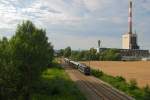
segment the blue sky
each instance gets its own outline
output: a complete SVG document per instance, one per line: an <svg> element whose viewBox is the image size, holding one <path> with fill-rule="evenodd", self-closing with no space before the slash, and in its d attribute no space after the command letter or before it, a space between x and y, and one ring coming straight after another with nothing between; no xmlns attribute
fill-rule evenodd
<svg viewBox="0 0 150 100"><path fill-rule="evenodd" d="M65 48L66 46L70 46L74 49L88 49L91 47L97 47L97 40L102 40L102 46L105 47L122 48L122 41L121 39L122 35L128 31L128 0L0 0L0 37L5 36L10 37L14 35L17 24L21 23L22 20L30 20L34 22L36 26L41 27L47 30L47 35L52 43L56 49ZM134 4L133 15L134 32L136 30L138 37L138 43L142 49L150 49L150 0L133 0Z"/></svg>

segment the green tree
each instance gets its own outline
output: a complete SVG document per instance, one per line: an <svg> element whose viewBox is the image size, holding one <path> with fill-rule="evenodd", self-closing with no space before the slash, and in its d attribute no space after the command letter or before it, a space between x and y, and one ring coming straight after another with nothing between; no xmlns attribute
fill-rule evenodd
<svg viewBox="0 0 150 100"><path fill-rule="evenodd" d="M64 49L60 49L57 54L58 57L62 57L64 54Z"/></svg>
<svg viewBox="0 0 150 100"><path fill-rule="evenodd" d="M97 51L96 49L92 48L90 48L89 53L89 60L98 60Z"/></svg>
<svg viewBox="0 0 150 100"><path fill-rule="evenodd" d="M4 39L0 40L0 100L3 100L6 96L6 92L4 95L4 90L5 92L4 87L5 89L4 85L8 83L5 81L5 79L6 73L5 75L6 67L5 69L6 63L6 47L8 42L7 38L2 38Z"/></svg>
<svg viewBox="0 0 150 100"><path fill-rule="evenodd" d="M80 55L79 51L72 51L71 54L71 59L76 61L80 60L80 56L79 53Z"/></svg>
<svg viewBox="0 0 150 100"><path fill-rule="evenodd" d="M71 47L67 47L66 49L65 47L64 53L64 57L70 57L71 55Z"/></svg>
<svg viewBox="0 0 150 100"><path fill-rule="evenodd" d="M51 44L51 43L48 42L48 38L47 38L45 30L36 28L34 24L33 23L29 21L25 21L20 25L18 25L16 32L16 34L11 38L10 43L10 51L8 52L11 52L11 61L14 68L15 69L17 69L16 73L18 73L19 77L18 81L17 79L17 84L16 88L20 94L19 93L19 98L21 98L25 100L30 100L30 97L32 92L32 88L35 83L39 78L42 71L52 62L53 56L53 48Z"/></svg>
<svg viewBox="0 0 150 100"><path fill-rule="evenodd" d="M121 60L121 55L119 54L117 49L108 49L104 51L100 54L100 60L104 60L113 61Z"/></svg>
<svg viewBox="0 0 150 100"><path fill-rule="evenodd" d="M15 67L14 69L11 58L10 50L9 46L10 48L9 41L8 42L7 38L4 37L1 41L0 44L0 100L15 100L15 96L16 98L18 94L16 88L17 90L16 86L18 85L17 82L17 80L19 79L18 75L19 76L16 69Z"/></svg>
<svg viewBox="0 0 150 100"><path fill-rule="evenodd" d="M20 100L24 99L25 100L29 100L30 98L30 94L32 91L32 87L36 81L37 81L40 76L40 73L45 69L47 65L51 63L53 58L53 48L49 42L48 41L45 30L36 28L32 22L28 21L27 22L23 22L23 24L18 26L16 33L11 39L12 40L8 41L7 38L3 38L0 42L0 100L14 100L18 99Z"/></svg>

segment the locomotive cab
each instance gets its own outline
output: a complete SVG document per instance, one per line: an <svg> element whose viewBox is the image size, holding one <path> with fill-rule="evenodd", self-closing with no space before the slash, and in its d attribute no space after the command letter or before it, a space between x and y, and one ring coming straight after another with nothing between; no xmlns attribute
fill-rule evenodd
<svg viewBox="0 0 150 100"><path fill-rule="evenodd" d="M84 73L86 75L90 75L90 67L87 67L83 70L85 70Z"/></svg>

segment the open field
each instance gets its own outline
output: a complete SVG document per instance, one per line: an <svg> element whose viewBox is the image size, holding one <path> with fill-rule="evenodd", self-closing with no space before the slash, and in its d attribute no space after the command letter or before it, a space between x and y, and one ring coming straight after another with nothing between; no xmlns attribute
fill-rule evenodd
<svg viewBox="0 0 150 100"><path fill-rule="evenodd" d="M120 76L124 77L127 81L130 81L132 79L136 79L136 80L138 84L138 86L142 87L148 84L149 86L150 84L150 61L142 61L130 62L114 61L90 61L90 66L94 69L99 69L106 73L107 74L114 76ZM81 62L86 64L89 65L89 62L87 61L83 62Z"/></svg>

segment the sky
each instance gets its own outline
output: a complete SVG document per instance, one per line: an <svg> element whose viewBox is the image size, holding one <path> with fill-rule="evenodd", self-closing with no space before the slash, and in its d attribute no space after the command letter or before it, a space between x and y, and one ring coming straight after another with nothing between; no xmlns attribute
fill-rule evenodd
<svg viewBox="0 0 150 100"><path fill-rule="evenodd" d="M31 20L37 27L41 28L46 29L49 40L53 44L55 49L65 48L70 45L72 49L80 50L81 49L88 49L92 47L97 48L97 41L101 39L101 46L111 48L122 48L122 35L128 31L128 12L129 0L0 0L0 37L5 36L9 38L15 34L16 27L24 20ZM138 37L138 43L142 49L150 49L150 0L133 0L133 31L137 33Z"/></svg>

